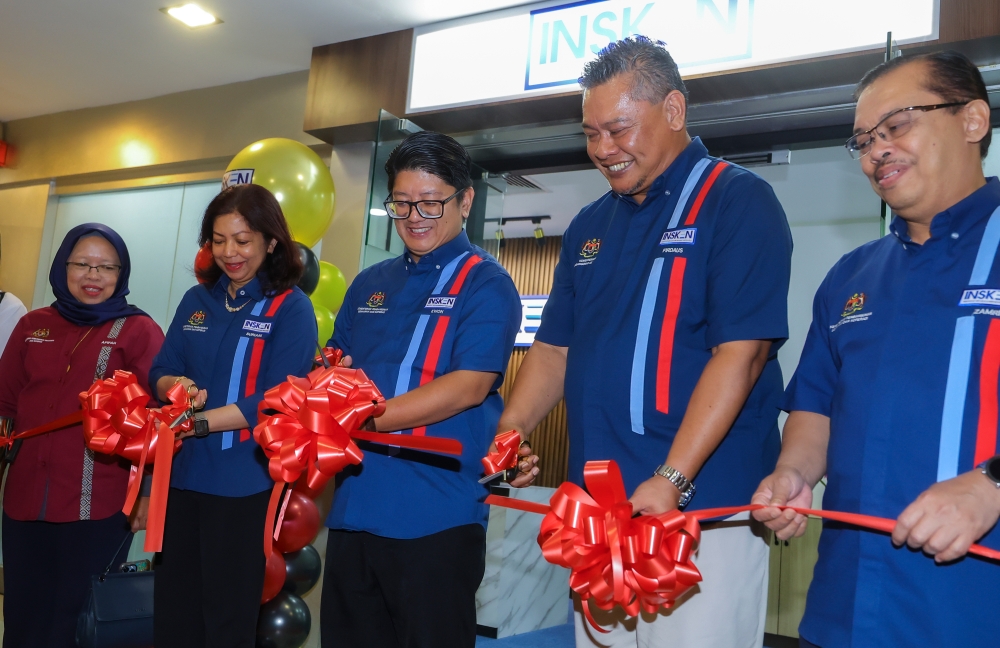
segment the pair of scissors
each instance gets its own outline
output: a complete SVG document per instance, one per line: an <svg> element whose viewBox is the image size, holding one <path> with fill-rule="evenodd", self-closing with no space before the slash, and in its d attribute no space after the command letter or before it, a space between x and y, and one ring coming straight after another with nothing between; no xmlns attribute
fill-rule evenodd
<svg viewBox="0 0 1000 648"><path fill-rule="evenodd" d="M487 484L497 480L508 483L515 479L520 471L518 467L517 466L488 475L478 480L479 484Z"/></svg>

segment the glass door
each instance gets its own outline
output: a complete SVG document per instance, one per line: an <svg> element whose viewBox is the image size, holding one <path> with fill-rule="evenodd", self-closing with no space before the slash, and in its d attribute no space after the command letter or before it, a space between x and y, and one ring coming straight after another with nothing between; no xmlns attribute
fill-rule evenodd
<svg viewBox="0 0 1000 648"><path fill-rule="evenodd" d="M362 254L362 269L400 255L404 250L404 245L382 205L388 193L388 176L385 170L385 164L393 149L409 135L424 130L411 121L399 118L382 109L379 119L374 161L369 186L369 197ZM472 172L475 195L466 228L471 243L483 247L487 221L500 218L507 184L490 177L486 170L474 164Z"/></svg>

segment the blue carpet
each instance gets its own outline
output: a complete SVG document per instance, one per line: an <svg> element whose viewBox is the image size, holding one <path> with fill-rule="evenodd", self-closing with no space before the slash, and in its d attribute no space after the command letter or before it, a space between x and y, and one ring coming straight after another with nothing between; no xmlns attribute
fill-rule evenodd
<svg viewBox="0 0 1000 648"><path fill-rule="evenodd" d="M573 648L575 644L573 623L564 624L545 629L499 639L491 639L483 637L476 637L476 648L504 648L517 646L517 648Z"/></svg>

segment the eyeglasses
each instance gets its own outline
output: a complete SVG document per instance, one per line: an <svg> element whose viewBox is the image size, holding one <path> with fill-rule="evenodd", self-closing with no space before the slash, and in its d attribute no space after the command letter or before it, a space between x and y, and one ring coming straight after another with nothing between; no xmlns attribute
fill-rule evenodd
<svg viewBox="0 0 1000 648"><path fill-rule="evenodd" d="M85 263L77 262L67 262L66 267L71 271L80 274L87 274L92 269L96 270L99 275L113 276L118 274L121 268L119 265L105 264L93 266Z"/></svg>
<svg viewBox="0 0 1000 648"><path fill-rule="evenodd" d="M400 220L409 218L411 212L411 208L416 208L419 215L426 219L437 219L442 217L445 205L466 190L460 189L452 195L442 200L401 201L397 200L387 200L383 202L387 214L391 219Z"/></svg>
<svg viewBox="0 0 1000 648"><path fill-rule="evenodd" d="M896 110L887 115L869 130L856 134L846 141L845 146L853 159L859 160L870 153L872 145L875 140L873 133L877 133L884 142L890 142L906 134L912 127L915 117L913 111L927 112L947 108L967 105L970 102L952 102L950 103L907 107Z"/></svg>

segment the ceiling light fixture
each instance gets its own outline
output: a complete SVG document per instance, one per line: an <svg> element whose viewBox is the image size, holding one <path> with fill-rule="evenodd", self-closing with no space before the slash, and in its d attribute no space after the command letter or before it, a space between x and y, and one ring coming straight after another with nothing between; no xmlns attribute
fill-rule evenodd
<svg viewBox="0 0 1000 648"><path fill-rule="evenodd" d="M161 9L161 11L183 23L193 29L224 22L194 3L189 3L181 6L170 7Z"/></svg>

